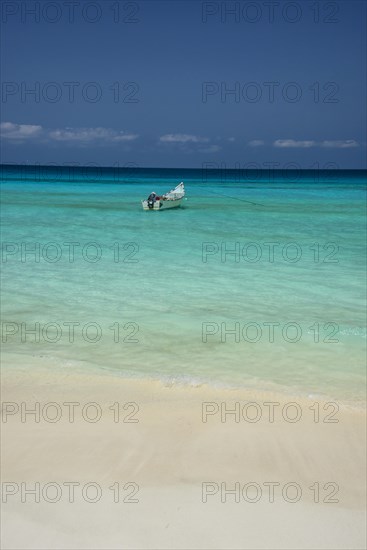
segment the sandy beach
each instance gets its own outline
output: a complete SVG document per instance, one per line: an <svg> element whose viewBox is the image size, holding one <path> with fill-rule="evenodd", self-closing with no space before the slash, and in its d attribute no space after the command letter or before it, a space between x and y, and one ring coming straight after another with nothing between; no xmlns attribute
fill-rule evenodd
<svg viewBox="0 0 367 550"><path fill-rule="evenodd" d="M3 370L2 415L2 510L3 549L192 548L242 548L357 549L365 547L364 489L365 485L365 423L363 410L317 400L235 390L200 387L171 386L147 380L129 380L111 375L78 373L68 369L49 369L46 360L37 369L8 368Z"/></svg>

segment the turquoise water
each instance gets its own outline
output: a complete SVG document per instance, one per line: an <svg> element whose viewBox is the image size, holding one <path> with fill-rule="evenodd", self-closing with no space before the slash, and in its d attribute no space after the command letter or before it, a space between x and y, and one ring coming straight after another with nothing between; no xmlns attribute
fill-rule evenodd
<svg viewBox="0 0 367 550"><path fill-rule="evenodd" d="M30 369L40 355L53 365L86 369L106 369L128 377L149 377L175 383L239 386L325 396L348 400L364 400L366 327L365 308L365 194L366 172L350 171L285 173L184 170L88 170L60 168L37 170L5 167L2 173L2 341L10 365L21 357ZM182 208L161 212L144 212L139 202L151 192L164 193L183 180L188 197Z"/></svg>

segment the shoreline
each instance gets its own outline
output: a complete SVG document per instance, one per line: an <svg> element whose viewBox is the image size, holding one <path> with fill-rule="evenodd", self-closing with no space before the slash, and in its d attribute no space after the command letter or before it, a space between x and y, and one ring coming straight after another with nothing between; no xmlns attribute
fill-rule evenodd
<svg viewBox="0 0 367 550"><path fill-rule="evenodd" d="M259 381L257 386L250 379L241 385L234 382L227 382L217 379L211 382L200 378L193 379L184 375L161 375L149 376L145 373L140 373L133 376L131 372L119 371L111 367L105 367L82 360L72 360L61 365L58 358L41 355L33 355L10 352L2 352L2 371L7 376L21 370L23 374L27 376L36 371L44 376L52 375L69 376L75 374L79 376L113 379L124 381L128 384L132 383L151 384L158 388L172 388L201 391L205 392L236 393L244 399L251 400L260 400L277 399L284 403L296 400L302 402L305 406L316 401L323 404L335 402L343 409L359 411L366 411L367 405L367 400L341 398L291 386L286 386L266 381ZM29 361L31 366L22 367L25 360Z"/></svg>

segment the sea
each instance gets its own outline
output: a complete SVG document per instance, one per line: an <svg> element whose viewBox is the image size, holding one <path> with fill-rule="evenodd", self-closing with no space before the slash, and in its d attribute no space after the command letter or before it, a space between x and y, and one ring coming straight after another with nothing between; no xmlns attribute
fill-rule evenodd
<svg viewBox="0 0 367 550"><path fill-rule="evenodd" d="M241 388L339 400L355 404L364 403L366 385L366 170L259 170L103 168L88 167L3 165L1 169L2 329L3 366L22 365L23 370L35 368L40 357L50 368L112 374L123 377L160 380L163 384ZM141 203L152 191L163 195L183 180L187 196L179 208L162 211L143 211Z"/></svg>

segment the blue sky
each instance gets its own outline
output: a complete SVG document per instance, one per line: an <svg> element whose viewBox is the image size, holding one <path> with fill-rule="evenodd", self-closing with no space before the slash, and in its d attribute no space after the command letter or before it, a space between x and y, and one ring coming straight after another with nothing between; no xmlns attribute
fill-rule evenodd
<svg viewBox="0 0 367 550"><path fill-rule="evenodd" d="M18 163L95 164L106 166L132 164L143 167L200 167L205 163L228 168L245 167L317 167L366 168L366 2L357 0L342 2L287 1L221 2L143 0L135 2L113 1L3 1L1 58L2 76L1 114L2 162Z"/></svg>

